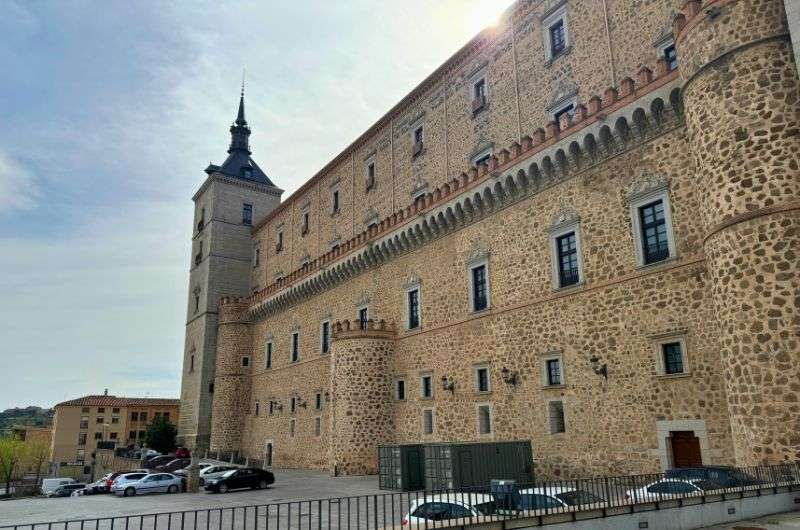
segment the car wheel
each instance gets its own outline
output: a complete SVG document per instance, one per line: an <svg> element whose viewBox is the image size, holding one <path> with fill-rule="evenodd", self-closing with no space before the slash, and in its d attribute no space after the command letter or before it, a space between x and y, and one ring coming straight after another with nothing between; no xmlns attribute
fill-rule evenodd
<svg viewBox="0 0 800 530"><path fill-rule="evenodd" d="M258 485L258 489L266 489L268 486L267 481L265 480L261 480Z"/></svg>
<svg viewBox="0 0 800 530"><path fill-rule="evenodd" d="M221 484L218 489L219 493L227 493L229 489L227 485L225 484Z"/></svg>
<svg viewBox="0 0 800 530"><path fill-rule="evenodd" d="M167 493L177 493L178 491L178 487L175 485L170 485L168 488Z"/></svg>
<svg viewBox="0 0 800 530"><path fill-rule="evenodd" d="M124 496L128 497L133 496L136 494L135 488L131 487L129 487L124 490Z"/></svg>

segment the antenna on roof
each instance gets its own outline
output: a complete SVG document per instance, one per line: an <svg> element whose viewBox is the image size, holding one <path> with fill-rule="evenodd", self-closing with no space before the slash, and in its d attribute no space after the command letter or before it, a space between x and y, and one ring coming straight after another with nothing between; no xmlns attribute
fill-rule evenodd
<svg viewBox="0 0 800 530"><path fill-rule="evenodd" d="M108 390L107 387L104 391L104 396L108 396Z"/></svg>

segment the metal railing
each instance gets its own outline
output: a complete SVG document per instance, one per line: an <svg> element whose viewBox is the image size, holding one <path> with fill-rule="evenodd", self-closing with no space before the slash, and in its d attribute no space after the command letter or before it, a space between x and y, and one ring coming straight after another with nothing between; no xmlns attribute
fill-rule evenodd
<svg viewBox="0 0 800 530"><path fill-rule="evenodd" d="M583 512L581 518L604 517L633 512L635 505L647 504L649 509L674 508L679 506L800 490L800 462L779 465L744 468L729 468L725 471L672 470L665 473L542 482L528 485L504 484L446 490L393 493L283 502L246 506L237 506L77 520L0 526L0 530L185 530L394 529L422 529L460 526L512 519L533 518L541 525L548 516ZM215 502L211 496L203 502Z"/></svg>

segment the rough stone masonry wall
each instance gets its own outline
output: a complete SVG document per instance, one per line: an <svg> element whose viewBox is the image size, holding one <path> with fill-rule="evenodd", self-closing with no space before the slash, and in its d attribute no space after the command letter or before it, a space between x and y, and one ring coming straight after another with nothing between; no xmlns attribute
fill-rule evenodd
<svg viewBox="0 0 800 530"><path fill-rule="evenodd" d="M330 469L336 475L355 475L376 474L378 470L378 445L390 443L394 440L394 421L391 400L391 378L389 363L394 354L394 331L383 320L377 325L370 319L366 330L358 329L358 321L337 323L333 343L331 373L332 414L330 420Z"/></svg>
<svg viewBox="0 0 800 530"><path fill-rule="evenodd" d="M687 124L702 190L701 212L704 223L706 251L721 338L722 355L737 464L758 464L800 459L800 86L789 40L783 4L780 0L744 0L732 1L688 2L675 24L682 75L686 80L685 97Z"/></svg>
<svg viewBox="0 0 800 530"><path fill-rule="evenodd" d="M251 359L251 327L245 317L248 303L237 300L223 297L220 302L220 322L218 330L216 365L213 406L212 410L210 450L225 452L241 452L242 428L250 402L250 389L251 385L250 366L243 366L242 360L245 356Z"/></svg>

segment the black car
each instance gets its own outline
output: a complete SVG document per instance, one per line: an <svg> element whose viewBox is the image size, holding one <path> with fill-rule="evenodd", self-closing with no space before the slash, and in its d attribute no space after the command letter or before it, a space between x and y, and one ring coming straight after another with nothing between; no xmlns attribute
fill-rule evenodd
<svg viewBox="0 0 800 530"><path fill-rule="evenodd" d="M252 488L253 489L263 489L274 483L274 476L271 472L256 468L240 468L229 471L220 477L206 481L205 488L208 491L223 493L236 489Z"/></svg>
<svg viewBox="0 0 800 530"><path fill-rule="evenodd" d="M83 490L87 485L83 483L73 483L69 484L65 484L60 486L53 491L48 494L48 497L70 497L72 493L79 490Z"/></svg>
<svg viewBox="0 0 800 530"><path fill-rule="evenodd" d="M731 488L753 486L764 484L764 481L750 475L735 468L724 466L704 466L700 467L678 468L667 470L665 474L667 478L671 478L689 480L705 480L713 482L724 488Z"/></svg>

